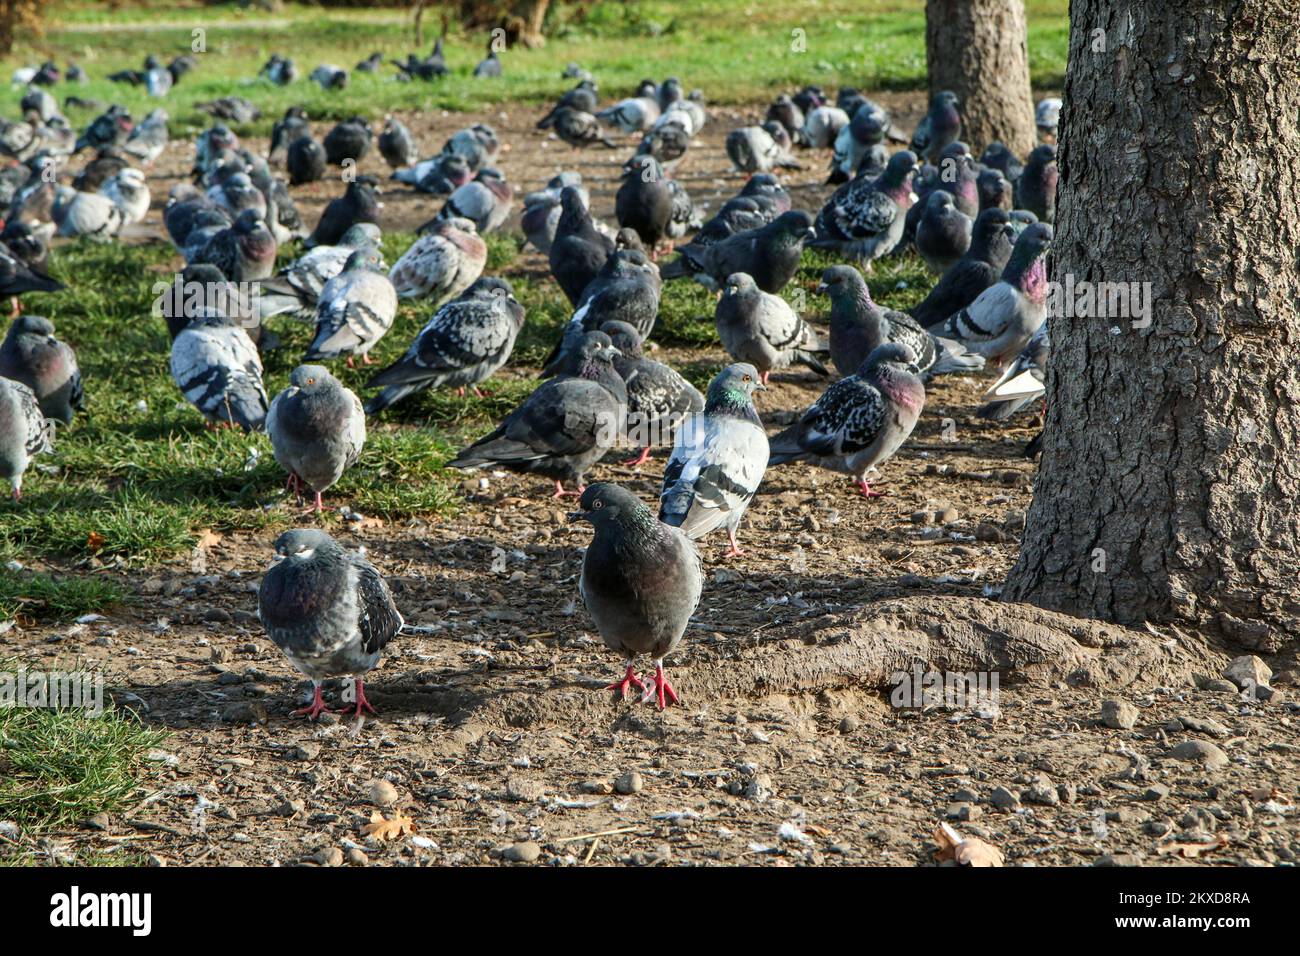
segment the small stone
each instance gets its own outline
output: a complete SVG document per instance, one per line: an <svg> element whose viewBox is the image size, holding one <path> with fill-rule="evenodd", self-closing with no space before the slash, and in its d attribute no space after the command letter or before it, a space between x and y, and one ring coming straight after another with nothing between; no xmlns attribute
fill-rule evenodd
<svg viewBox="0 0 1300 956"><path fill-rule="evenodd" d="M1230 662L1221 675L1230 681L1237 687L1244 690L1262 685L1267 685L1274 674L1265 662L1255 655L1243 655Z"/></svg>
<svg viewBox="0 0 1300 956"><path fill-rule="evenodd" d="M222 722L233 723L265 723L269 717L264 704L256 700L235 702L225 707L221 713Z"/></svg>
<svg viewBox="0 0 1300 956"><path fill-rule="evenodd" d="M1192 763L1200 763L1210 769L1215 769L1225 766L1229 763L1229 759L1222 749L1209 741L1197 739L1193 739L1178 744L1169 750L1167 756L1176 760Z"/></svg>
<svg viewBox="0 0 1300 956"><path fill-rule="evenodd" d="M934 517L932 512L927 510L913 512L910 518L912 523L920 525L928 525L932 523Z"/></svg>
<svg viewBox="0 0 1300 956"><path fill-rule="evenodd" d="M99 812L88 818L81 823L84 828L99 831L105 831L109 829L110 823L110 816L105 812Z"/></svg>
<svg viewBox="0 0 1300 956"><path fill-rule="evenodd" d="M945 525L957 522L960 517L959 510L950 505L936 512L935 517L938 522Z"/></svg>
<svg viewBox="0 0 1300 956"><path fill-rule="evenodd" d="M276 806L273 811L277 816L292 817L304 812L305 808L305 803L301 800L286 799Z"/></svg>
<svg viewBox="0 0 1300 956"><path fill-rule="evenodd" d="M1135 867L1140 865L1140 860L1136 855L1129 853L1123 853L1109 854L1110 853L1099 856L1092 866L1103 867L1111 866L1126 867Z"/></svg>
<svg viewBox="0 0 1300 956"><path fill-rule="evenodd" d="M975 528L975 537L977 541L988 543L1002 543L1008 541L1008 536L1003 530L992 524L987 522L982 522Z"/></svg>
<svg viewBox="0 0 1300 956"><path fill-rule="evenodd" d="M314 741L307 741L297 745L288 752L289 759L300 761L309 761L315 759L319 754L322 748L320 744Z"/></svg>
<svg viewBox="0 0 1300 956"><path fill-rule="evenodd" d="M504 858L512 862L532 863L539 859L541 852L541 848L536 842L526 841L511 845L503 853Z"/></svg>
<svg viewBox="0 0 1300 956"><path fill-rule="evenodd" d="M846 716L840 721L839 728L840 733L848 734L857 730L860 724L857 718L852 716Z"/></svg>
<svg viewBox="0 0 1300 956"><path fill-rule="evenodd" d="M627 795L638 793L643 789L644 784L642 776L636 771L628 771L617 777L614 783L614 788L617 793Z"/></svg>
<svg viewBox="0 0 1300 956"><path fill-rule="evenodd" d="M1166 821L1160 820L1150 820L1146 826L1148 832L1154 836L1158 837L1162 837L1169 833L1172 829L1171 825Z"/></svg>
<svg viewBox="0 0 1300 956"><path fill-rule="evenodd" d="M1021 804L1019 796L1005 787L999 786L992 791L989 796L989 802L997 809L1006 811L1018 808Z"/></svg>
<svg viewBox="0 0 1300 956"><path fill-rule="evenodd" d="M961 821L971 821L976 819L983 814L979 807L968 803L959 802L949 804L947 808L946 815L947 819Z"/></svg>
<svg viewBox="0 0 1300 956"><path fill-rule="evenodd" d="M1157 801L1168 797L1170 793L1170 788L1166 785L1157 783L1149 786L1142 795L1142 799L1148 801Z"/></svg>
<svg viewBox="0 0 1300 956"><path fill-rule="evenodd" d="M1185 728L1192 731L1216 737L1228 737L1231 731L1222 724L1212 719L1206 718L1200 718L1188 715L1184 715L1171 722L1180 724L1179 729Z"/></svg>
<svg viewBox="0 0 1300 956"><path fill-rule="evenodd" d="M397 802L399 795L397 790L392 783L382 779L375 779L369 786L369 796L372 803L379 807L388 807Z"/></svg>
<svg viewBox="0 0 1300 956"><path fill-rule="evenodd" d="M321 850L314 854L312 860L320 866L337 867L342 865L344 861L344 853L339 847L330 847Z"/></svg>
<svg viewBox="0 0 1300 956"><path fill-rule="evenodd" d="M506 785L506 795L508 799L517 802L536 802L544 796L544 788L542 782L526 777L515 776L508 778Z"/></svg>
<svg viewBox="0 0 1300 956"><path fill-rule="evenodd" d="M1101 710L1101 720L1104 725L1111 728L1127 730L1133 728L1137 721L1139 713L1136 707L1127 701L1111 699L1103 702Z"/></svg>
<svg viewBox="0 0 1300 956"><path fill-rule="evenodd" d="M1211 679L1206 681L1202 684L1200 689L1210 692L1221 693L1237 693L1237 686L1230 681L1222 679Z"/></svg>
<svg viewBox="0 0 1300 956"><path fill-rule="evenodd" d="M972 789L963 787L954 792L951 798L952 802L965 803L978 803L980 799L979 795Z"/></svg>
<svg viewBox="0 0 1300 956"><path fill-rule="evenodd" d="M1067 783L1058 785L1056 789L1058 797L1063 804L1070 805L1074 804L1077 800L1077 790L1074 784Z"/></svg>
<svg viewBox="0 0 1300 956"><path fill-rule="evenodd" d="M355 846L348 849L345 855L346 862L350 865L355 866L368 866L370 861L366 853L358 847Z"/></svg>
<svg viewBox="0 0 1300 956"><path fill-rule="evenodd" d="M1267 685L1262 684L1255 687L1255 695L1256 699L1262 702L1281 703L1284 699L1284 694L1281 690Z"/></svg>

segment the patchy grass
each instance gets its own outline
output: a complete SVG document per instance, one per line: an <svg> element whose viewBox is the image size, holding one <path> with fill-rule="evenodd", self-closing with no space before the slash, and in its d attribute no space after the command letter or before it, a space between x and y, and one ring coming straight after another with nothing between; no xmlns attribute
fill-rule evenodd
<svg viewBox="0 0 1300 956"><path fill-rule="evenodd" d="M81 711L19 707L0 707L0 819L12 821L26 829L47 829L71 824L101 812L117 812L137 801L139 781L145 771L146 755L166 738L163 732L143 727L131 714L111 710L92 718ZM16 673L15 662L0 662L0 672Z"/></svg>
<svg viewBox="0 0 1300 956"><path fill-rule="evenodd" d="M326 93L304 78L318 63L329 62L349 68L373 50L402 60L415 43L408 13L400 8L322 9L305 4L287 4L281 14L269 15L232 4L201 7L159 4L110 10L100 2L66 0L52 4L43 39L21 38L5 69L49 56L81 62L93 79L83 87L58 86L54 92L122 102L137 116L160 104L140 89L108 82L104 77L120 68L138 69L148 53L169 57L191 51L194 29L206 30L199 69L185 78L163 102L177 124L176 135L207 124L194 104L225 95L246 95L263 110L263 118L238 132L264 132L289 105L302 104L315 120L332 120L359 113L373 118L391 110L467 110L497 103L545 101L573 84L560 76L566 62L579 61L598 75L603 97L628 95L647 73L671 72L718 104L752 102L809 82L875 89L917 89L926 87L924 5L917 0L807 0L738 6L725 0L660 0L584 5L554 4L548 44L538 50L514 49L504 53L505 76L476 81L469 73L485 51L486 35L453 32L446 45L452 75L434 83L396 81L396 69L386 63L376 75L353 73L348 89ZM1028 42L1034 86L1057 89L1062 83L1067 53L1067 0L1027 0ZM281 89L254 78L265 60L276 51L294 56L303 78ZM0 109L13 113L22 90L0 91ZM431 45L438 18L426 16L426 47ZM68 117L78 125L92 117L74 110Z"/></svg>
<svg viewBox="0 0 1300 956"><path fill-rule="evenodd" d="M100 612L123 602L127 597L127 592L118 582L102 577L75 575L53 575L0 569L0 619L10 619L20 614L38 621L58 623L74 619L84 614Z"/></svg>

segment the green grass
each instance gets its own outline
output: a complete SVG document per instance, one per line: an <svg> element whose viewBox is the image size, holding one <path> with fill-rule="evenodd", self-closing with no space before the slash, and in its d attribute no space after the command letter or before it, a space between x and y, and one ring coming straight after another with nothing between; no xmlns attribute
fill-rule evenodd
<svg viewBox="0 0 1300 956"><path fill-rule="evenodd" d="M78 710L8 707L0 709L0 820L13 821L23 828L40 830L72 824L100 812L117 812L135 803L147 753L166 739L163 732L143 727L132 715L110 710L95 718ZM17 672L15 662L3 662L0 671Z"/></svg>
<svg viewBox="0 0 1300 956"><path fill-rule="evenodd" d="M283 89L252 78L273 51L293 55L303 77L322 61L350 68L373 49L400 59L414 47L409 17L401 8L325 9L294 3L272 18L234 6L153 5L109 11L102 2L53 2L44 38L21 38L5 69L48 57L81 62L93 79L84 87L57 86L54 92L123 102L137 116L160 104L138 89L109 83L102 77L126 67L138 69L147 53L169 56L190 51L194 28L207 30L199 69L184 79L163 103L176 121L176 136L207 124L193 104L233 93L249 97L264 111L264 118L240 132L263 132L289 105L302 104L316 120L338 119L358 113L375 118L390 110L469 110L492 104L548 101L573 83L560 77L564 64L577 60L597 74L604 98L629 94L641 78L674 74L716 103L749 103L812 81L830 88L845 84L869 90L925 88L924 4L917 0L806 0L738 5L728 0L638 0L585 5L554 3L548 44L537 50L513 49L504 54L505 76L492 80L475 80L468 74L484 52L486 35L453 32L446 51L453 74L437 82L396 83L394 67L385 65L377 75L354 73L348 90L327 93L303 79ZM1067 0L1027 0L1028 40L1032 78L1037 88L1062 86L1067 50ZM22 89L0 91L0 110L13 112ZM438 28L436 15L426 16L426 47ZM804 52L793 49L795 30L804 31ZM77 125L91 117L75 110L68 117Z"/></svg>
<svg viewBox="0 0 1300 956"><path fill-rule="evenodd" d="M117 582L101 577L79 575L53 576L43 573L17 572L0 568L0 619L8 619L20 614L38 621L51 622L64 622L89 613L100 612L123 602L126 598L126 592Z"/></svg>

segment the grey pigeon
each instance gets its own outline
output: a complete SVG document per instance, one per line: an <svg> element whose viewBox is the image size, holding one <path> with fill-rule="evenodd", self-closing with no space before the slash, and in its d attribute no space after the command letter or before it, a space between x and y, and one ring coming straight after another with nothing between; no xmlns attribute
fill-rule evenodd
<svg viewBox="0 0 1300 956"><path fill-rule="evenodd" d="M606 123L616 127L625 134L632 134L649 130L659 118L662 112L658 102L652 95L648 96L640 95L620 101L611 107L596 113L597 118Z"/></svg>
<svg viewBox="0 0 1300 956"><path fill-rule="evenodd" d="M53 324L46 318L25 314L14 321L0 347L0 377L19 382L29 387L36 396L44 417L70 425L75 414L83 406L83 384L75 353L71 347L57 338Z"/></svg>
<svg viewBox="0 0 1300 956"><path fill-rule="evenodd" d="M291 186L322 180L327 166L326 154L323 146L309 135L301 135L288 144L286 155L286 168Z"/></svg>
<svg viewBox="0 0 1300 956"><path fill-rule="evenodd" d="M313 720L328 709L322 698L321 682L332 677L353 677L352 695L340 712L353 712L358 719L364 711L375 712L364 694L364 675L376 666L384 649L405 624L383 577L361 554L347 551L321 529L295 529L282 533L275 543L275 560L264 576L258 590L258 617L271 640L282 650L293 667L312 681L313 689L312 703L292 713Z"/></svg>
<svg viewBox="0 0 1300 956"><path fill-rule="evenodd" d="M846 183L854 173L863 167L864 159L868 164L866 168L870 175L879 175L887 164L888 156L884 143L890 124L889 116L883 108L864 97L851 115L850 122L841 129L835 140L830 174L827 183Z"/></svg>
<svg viewBox="0 0 1300 956"><path fill-rule="evenodd" d="M950 317L944 325L944 334L962 343L968 350L982 355L990 362L1001 366L1012 360L1027 344L1046 318L1047 275L1046 256L1053 238L1052 225L1036 222L1027 228L1017 239L1010 258L999 281L980 294L973 302Z"/></svg>
<svg viewBox="0 0 1300 956"><path fill-rule="evenodd" d="M1030 153L1022 174L1015 184L1015 203L1017 208L1030 211L1041 221L1047 223L1054 222L1056 197L1059 174L1056 159L1056 146L1049 144L1044 144L1037 147Z"/></svg>
<svg viewBox="0 0 1300 956"><path fill-rule="evenodd" d="M345 89L348 84L349 76L347 69L331 64L321 64L315 68L309 76L309 80L317 83L324 91Z"/></svg>
<svg viewBox="0 0 1300 956"><path fill-rule="evenodd" d="M672 120L662 123L657 123L645 135L638 146L636 155L644 155L652 157L666 170L671 170L684 157L691 143L691 135L689 129L681 123ZM675 111L670 115L676 118L679 114Z"/></svg>
<svg viewBox="0 0 1300 956"><path fill-rule="evenodd" d="M765 116L765 120L772 120L781 124L796 144L803 144L803 128L805 119L802 109L794 103L788 94L780 94L769 107Z"/></svg>
<svg viewBox="0 0 1300 956"><path fill-rule="evenodd" d="M194 108L226 121L241 125L250 123L261 117L261 112L252 102L245 98L236 96L229 96L220 98L206 103L196 104Z"/></svg>
<svg viewBox="0 0 1300 956"><path fill-rule="evenodd" d="M929 328L944 322L949 317L972 302L978 295L997 282L1011 254L1014 235L1009 214L1001 209L989 209L980 213L973 226L971 244L966 254L944 274L926 297L909 311L921 326Z"/></svg>
<svg viewBox="0 0 1300 956"><path fill-rule="evenodd" d="M464 156L454 153L447 153L420 161L413 166L395 171L392 177L398 181L415 187L417 190L437 196L449 196L473 179L474 174Z"/></svg>
<svg viewBox="0 0 1300 956"><path fill-rule="evenodd" d="M625 699L630 685L644 691L646 701L656 699L660 710L681 700L664 671L664 658L678 646L702 595L703 577L699 555L692 541L679 529L656 520L654 513L631 492L612 484L598 483L585 490L571 520L586 520L595 527L593 538L585 553L579 583L579 594L605 645L626 658L625 676L607 687ZM650 689L636 676L635 658L647 653L654 661L655 675Z"/></svg>
<svg viewBox="0 0 1300 956"><path fill-rule="evenodd" d="M910 144L910 149L918 155L933 162L937 162L942 149L961 137L960 100L952 91L940 91L934 95L927 113L918 125Z"/></svg>
<svg viewBox="0 0 1300 956"><path fill-rule="evenodd" d="M689 244L679 249L680 257L661 271L664 279L691 276L711 291L718 291L732 273L742 272L752 277L760 289L771 294L779 293L789 282L797 271L805 243L814 236L811 216L800 210L789 210L764 226L735 234L700 249Z"/></svg>
<svg viewBox="0 0 1300 956"><path fill-rule="evenodd" d="M598 102L598 98L596 86L591 80L582 80L578 85L563 94L552 110L536 124L536 129L548 129L553 125L558 114L562 109L568 108L591 114L595 112Z"/></svg>
<svg viewBox="0 0 1300 956"><path fill-rule="evenodd" d="M1031 338L1019 355L1007 368L1003 375L986 391L984 398L988 401L977 412L978 417L991 420L1002 421L1008 419L1046 393L1045 385L1050 344L1046 321Z"/></svg>
<svg viewBox="0 0 1300 956"><path fill-rule="evenodd" d="M172 377L188 401L197 408L210 425L238 427L246 431L260 431L265 425L269 400L262 379L263 369L257 348L244 329L231 318L211 309L203 309L193 317L173 341L169 365Z"/></svg>
<svg viewBox="0 0 1300 956"><path fill-rule="evenodd" d="M74 151L79 152L84 148L101 149L108 146L120 146L125 143L134 126L129 113L122 106L113 105L89 124L75 143Z"/></svg>
<svg viewBox="0 0 1300 956"><path fill-rule="evenodd" d="M348 162L357 163L368 153L374 134L368 123L362 117L353 117L336 124L322 140L328 164L341 166Z"/></svg>
<svg viewBox="0 0 1300 956"><path fill-rule="evenodd" d="M291 373L289 386L274 398L266 418L266 428L277 461L289 474L288 488L301 496L305 490L315 493L314 509L318 512L323 510L322 493L336 483L345 471L358 460L366 438L365 414L360 400L321 365L301 365Z"/></svg>
<svg viewBox="0 0 1300 956"><path fill-rule="evenodd" d="M1008 181L1014 184L1023 173L1023 165L1019 159L1005 144L995 141L987 146L979 158L979 164L984 167L999 170Z"/></svg>
<svg viewBox="0 0 1300 956"><path fill-rule="evenodd" d="M915 198L912 189L912 178L917 165L916 156L908 150L902 150L891 157L883 173L872 179L864 169L851 181L839 187L817 215L815 247L831 249L868 264L892 251L903 236L907 212Z"/></svg>
<svg viewBox="0 0 1300 956"><path fill-rule="evenodd" d="M448 155L458 155L465 159L471 171L477 173L480 169L491 166L496 160L501 147L500 137L490 125L480 123L458 131L452 135L444 145L441 152Z"/></svg>
<svg viewBox="0 0 1300 956"><path fill-rule="evenodd" d="M358 72L376 73L383 60L383 56L382 52L376 51L366 59L356 64L354 68Z"/></svg>
<svg viewBox="0 0 1300 956"><path fill-rule="evenodd" d="M371 223L359 223L348 230L337 245L322 245L312 248L281 270L273 277L260 282L258 306L262 319L282 314L304 320L314 319L320 295L327 283L342 272L352 254L362 247L378 247L381 238L379 228Z"/></svg>
<svg viewBox="0 0 1300 956"><path fill-rule="evenodd" d="M23 476L34 456L53 450L54 424L42 414L36 394L25 384L0 376L0 476L11 484L13 501L21 501Z"/></svg>
<svg viewBox="0 0 1300 956"><path fill-rule="evenodd" d="M429 298L435 309L468 289L481 275L486 261L488 247L478 235L474 222L461 218L435 221L430 231L419 237L392 267L389 277L400 298Z"/></svg>
<svg viewBox="0 0 1300 956"><path fill-rule="evenodd" d="M850 119L845 111L834 106L820 105L806 113L803 131L803 139L808 146L815 149L827 149L833 146L841 130L849 124Z"/></svg>
<svg viewBox="0 0 1300 956"><path fill-rule="evenodd" d="M556 110L550 124L560 140L576 149L586 148L598 143L608 148L616 148L617 144L604 134L599 120L590 113L571 106L565 106Z"/></svg>
<svg viewBox="0 0 1300 956"><path fill-rule="evenodd" d="M765 122L762 126L750 126L731 131L725 141L725 150L735 169L743 173L770 172L775 169L802 169L790 152L792 145L789 134L781 124L773 120Z"/></svg>
<svg viewBox="0 0 1300 956"><path fill-rule="evenodd" d="M371 176L361 176L349 184L343 196L332 200L325 208L315 229L304 242L308 249L318 245L336 245L349 228L359 223L378 223L380 206L375 188L376 182Z"/></svg>
<svg viewBox="0 0 1300 956"><path fill-rule="evenodd" d="M118 208L122 215L124 225L143 221L150 207L151 195L145 181L144 173L134 168L125 168L105 183L101 188L101 193L109 198Z"/></svg>
<svg viewBox="0 0 1300 956"><path fill-rule="evenodd" d="M284 116L273 124L268 152L268 161L275 163L283 157L290 143L304 136L310 136L310 126L306 112L302 107L294 105L287 108Z"/></svg>
<svg viewBox="0 0 1300 956"><path fill-rule="evenodd" d="M562 365L567 365L587 332L600 330L607 321L624 321L634 329L641 340L648 338L656 321L661 295L661 283L655 267L639 249L618 249L606 262L596 277L589 283L578 301L578 307L565 329L561 341L543 363L543 377L556 374Z"/></svg>
<svg viewBox="0 0 1300 956"><path fill-rule="evenodd" d="M216 266L205 262L187 266L177 277L158 305L172 341L183 331L193 318L214 315L230 317L244 331L261 352L271 351L281 345L279 337L265 328L261 308L262 301L255 282L247 286L230 282Z"/></svg>
<svg viewBox="0 0 1300 956"><path fill-rule="evenodd" d="M488 55L476 65L472 74L476 78L495 78L502 76L502 65L497 52L494 46L489 46Z"/></svg>
<svg viewBox="0 0 1300 956"><path fill-rule="evenodd" d="M927 377L950 372L966 372L984 368L984 358L971 354L954 341L937 337L924 329L908 314L877 307L862 276L853 266L841 265L826 269L817 291L828 294L833 305L829 317L831 359L844 377L854 374L872 351L879 345L889 342L905 344L912 350L921 373Z"/></svg>
<svg viewBox="0 0 1300 956"><path fill-rule="evenodd" d="M400 359L370 379L366 386L383 390L366 404L366 413L373 415L426 388L455 387L462 396L467 386L474 388L497 372L508 360L526 316L524 307L518 303L509 284L504 279L486 278L478 281L461 296L445 304L430 318Z"/></svg>
<svg viewBox="0 0 1300 956"><path fill-rule="evenodd" d="M378 147L381 154L390 167L395 169L414 165L418 159L418 152L414 138L410 130L399 120L391 116L385 117L385 124L378 139Z"/></svg>
<svg viewBox="0 0 1300 956"><path fill-rule="evenodd" d="M120 230L124 222L122 212L111 199L101 194L80 192L61 186L56 188L56 198L51 212L53 220L58 226L58 235L71 238L84 237L101 242L110 241Z"/></svg>
<svg viewBox="0 0 1300 956"><path fill-rule="evenodd" d="M259 76L264 77L273 84L279 86L285 86L293 82L297 77L298 73L296 65L292 59L277 54L273 54L259 72Z"/></svg>
<svg viewBox="0 0 1300 956"><path fill-rule="evenodd" d="M524 206L520 222L521 228L529 242L544 255L548 255L556 234L562 213L562 192L565 187L572 186L578 189L583 198L584 205L589 205L589 196L582 184L581 175L576 172L565 171L552 178L543 189L525 194L523 201Z"/></svg>
<svg viewBox="0 0 1300 956"><path fill-rule="evenodd" d="M151 164L156 160L168 143L169 135L167 124L169 116L166 110L158 108L153 110L134 128L121 148L126 153L139 159L147 165Z"/></svg>
<svg viewBox="0 0 1300 956"><path fill-rule="evenodd" d="M615 198L615 214L620 227L633 229L647 247L653 250L663 241L684 235L693 217L693 206L683 187L669 176L654 158L647 155L638 155L631 159Z"/></svg>
<svg viewBox="0 0 1300 956"><path fill-rule="evenodd" d="M262 216L254 209L246 209L232 225L217 232L201 247L187 258L190 265L205 263L216 266L232 282L242 282L268 278L273 273L277 251L277 245Z"/></svg>
<svg viewBox="0 0 1300 956"><path fill-rule="evenodd" d="M957 208L952 194L936 188L928 197L917 226L915 244L918 252L931 270L937 274L942 274L959 260L969 248L972 236L973 220Z"/></svg>
<svg viewBox="0 0 1300 956"><path fill-rule="evenodd" d="M367 354L391 327L396 317L397 295L392 283L382 271L382 258L377 248L364 246L352 253L341 273L328 281L320 293L316 314L316 335L303 360L307 361L338 358L346 354L349 367L353 366L353 354L361 354L363 364L371 364Z"/></svg>
<svg viewBox="0 0 1300 956"><path fill-rule="evenodd" d="M19 296L33 292L56 292L64 288L63 284L35 269L25 261L14 254L13 250L4 243L0 241L0 298L9 297L16 305Z"/></svg>
<svg viewBox="0 0 1300 956"><path fill-rule="evenodd" d="M597 276L614 250L614 241L597 229L588 211L583 192L577 186L567 186L561 192L561 215L548 256L551 272L570 302L576 306L588 284Z"/></svg>
<svg viewBox="0 0 1300 956"><path fill-rule="evenodd" d="M766 386L770 372L787 368L794 363L805 365L821 375L830 375L816 354L826 352L827 348L815 331L804 322L783 298L760 290L750 275L735 272L727 278L723 293L716 306L715 323L723 345L734 360L751 364L758 369L760 381Z"/></svg>
<svg viewBox="0 0 1300 956"><path fill-rule="evenodd" d="M726 201L714 216L704 223L688 244L676 248L678 253L688 257L697 257L703 248L740 233L766 225L791 208L791 197L771 173L758 173L749 179L738 195Z"/></svg>
<svg viewBox="0 0 1300 956"><path fill-rule="evenodd" d="M691 417L678 429L675 444L665 470L660 498L660 520L681 528L691 539L699 540L720 526L725 528L729 539L729 557L743 554L736 540L737 528L764 475L769 459L769 442L753 404L753 392L764 389L755 366L739 363L725 367L710 383L702 415Z"/></svg>
<svg viewBox="0 0 1300 956"><path fill-rule="evenodd" d="M624 430L627 399L626 387L612 364L618 353L605 333L591 331L581 347L577 375L553 379L541 385L492 432L459 453L447 466L472 470L487 466L497 466L520 472L541 474L555 481L555 497L574 493L563 489L565 480L582 488L586 472L612 448Z"/></svg>
<svg viewBox="0 0 1300 956"><path fill-rule="evenodd" d="M486 167L479 170L474 179L457 189L448 199L434 220L427 222L417 230L421 233L430 230L437 221L455 218L467 219L474 223L479 233L484 235L499 228L509 216L513 198L513 188L496 168Z"/></svg>
<svg viewBox="0 0 1300 956"><path fill-rule="evenodd" d="M771 439L770 466L801 460L852 476L863 496L874 497L884 493L870 489L867 472L890 458L910 435L924 406L925 392L912 352L905 344L889 343L877 347L866 359L856 374L835 381L796 423Z"/></svg>
<svg viewBox="0 0 1300 956"><path fill-rule="evenodd" d="M987 168L980 171L977 176L977 190L980 211L990 208L997 208L1009 210L1014 206L1013 189L1011 184L1000 170Z"/></svg>
<svg viewBox="0 0 1300 956"><path fill-rule="evenodd" d="M689 415L703 410L704 400L698 390L671 367L646 357L642 350L642 337L632 325L621 321L610 321L603 324L601 331L608 335L620 355L615 358L615 368L626 384L628 403L626 435L630 445L642 447L641 454L627 463L635 468L646 461L653 446L666 445L681 422Z"/></svg>
<svg viewBox="0 0 1300 956"><path fill-rule="evenodd" d="M1056 143L1061 111L1063 104L1062 99L1054 97L1041 99L1036 105L1035 112L1035 121L1039 138L1046 143Z"/></svg>

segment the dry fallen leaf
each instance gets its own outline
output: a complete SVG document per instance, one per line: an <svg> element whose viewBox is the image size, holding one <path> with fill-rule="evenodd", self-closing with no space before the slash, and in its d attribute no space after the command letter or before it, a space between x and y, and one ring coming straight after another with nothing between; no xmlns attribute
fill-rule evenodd
<svg viewBox="0 0 1300 956"><path fill-rule="evenodd" d="M217 545L223 540L223 536L210 529L204 529L200 532L196 547L201 548L209 548Z"/></svg>
<svg viewBox="0 0 1300 956"><path fill-rule="evenodd" d="M368 824L363 825L361 832L363 836L375 836L382 841L394 839L403 835L414 833L415 825L413 820L399 813L396 818L391 820L387 819L379 812L374 811Z"/></svg>
<svg viewBox="0 0 1300 956"><path fill-rule="evenodd" d="M1186 858L1196 858L1203 854L1220 849L1228 845L1228 840L1220 835L1214 842L1204 843L1185 843L1173 842L1161 845L1156 848L1157 855L1176 855Z"/></svg>
<svg viewBox="0 0 1300 956"><path fill-rule="evenodd" d="M97 532L92 532L88 535L86 545L88 550L93 551L97 551L101 549L106 542L105 538Z"/></svg>
<svg viewBox="0 0 1300 956"><path fill-rule="evenodd" d="M942 861L952 859L960 866L983 867L1003 867L1004 857L999 849L976 837L964 838L946 823L942 823L932 836L938 847L935 853L936 859Z"/></svg>

